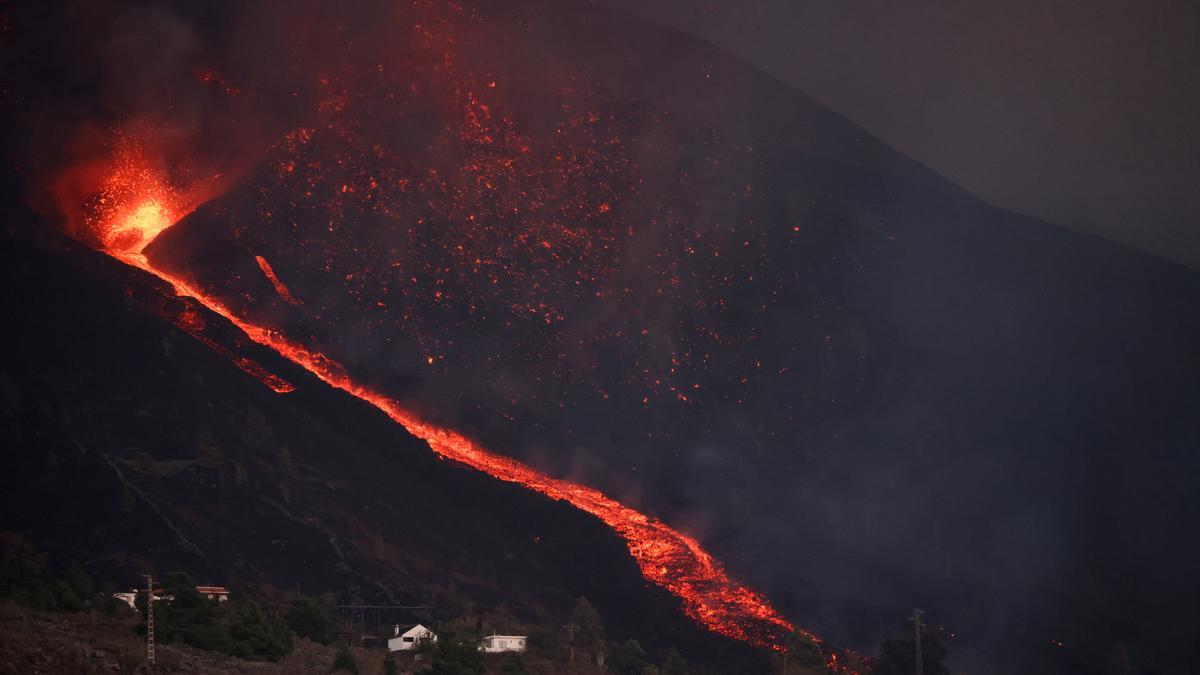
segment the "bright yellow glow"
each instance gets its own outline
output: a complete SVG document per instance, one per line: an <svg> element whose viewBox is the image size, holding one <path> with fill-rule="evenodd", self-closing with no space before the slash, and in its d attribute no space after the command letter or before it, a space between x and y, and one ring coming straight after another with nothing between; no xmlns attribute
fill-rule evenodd
<svg viewBox="0 0 1200 675"><path fill-rule="evenodd" d="M173 222L171 215L158 201L148 201L137 206L126 216L115 223L107 238L111 250L127 253L138 253L161 232L171 226Z"/></svg>

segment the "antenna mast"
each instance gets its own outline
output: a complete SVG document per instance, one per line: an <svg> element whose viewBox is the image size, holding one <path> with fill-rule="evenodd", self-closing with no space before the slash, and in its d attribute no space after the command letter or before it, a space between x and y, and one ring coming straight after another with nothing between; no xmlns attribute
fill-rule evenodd
<svg viewBox="0 0 1200 675"><path fill-rule="evenodd" d="M153 669L155 663L154 617L153 612L153 584L152 575L146 574L147 586L147 644L146 661L149 668Z"/></svg>

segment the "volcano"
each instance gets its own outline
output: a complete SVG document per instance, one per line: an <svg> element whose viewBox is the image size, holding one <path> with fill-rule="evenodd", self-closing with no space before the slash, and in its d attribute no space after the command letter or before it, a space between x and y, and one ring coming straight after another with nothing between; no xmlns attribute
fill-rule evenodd
<svg viewBox="0 0 1200 675"><path fill-rule="evenodd" d="M186 68L208 114L226 114L194 136L202 158L225 155L235 128L261 131L262 142L218 177L171 159L162 130L124 126L97 184L67 226L83 242L170 282L136 303L236 366L281 415L327 423L347 408L384 424L328 390L327 384L375 405L444 457L568 502L615 528L640 567L635 574L683 599L682 609L711 630L710 606L692 604L667 566L632 531L669 531L677 549L715 568L756 622L717 633L765 645L796 623L834 642L869 650L895 619L919 603L960 636L963 663L1023 667L1027 652L1054 639L1094 653L1119 645L1156 657L1167 671L1189 661L1188 634L1199 626L1184 606L1200 589L1191 572L1200 552L1188 532L1200 521L1200 499L1189 486L1200 436L1200 276L1184 267L991 207L879 142L845 119L699 40L584 2L370 4L345 14L310 6L265 28L247 19L263 49L252 62L227 57L215 70ZM385 444L408 458L421 446L397 429L374 427L352 456L397 476L409 470L381 457ZM181 500L170 518L176 549L228 517ZM357 548L371 582L416 564L387 546ZM349 516L320 525L331 542L385 535L389 526ZM347 473L337 494L380 490L369 470ZM265 577L272 550L246 549L247 568ZM140 465L138 491L175 480ZM290 477L286 465L256 464L257 481ZM352 513L355 507L314 499L306 513ZM464 477L471 491L537 501ZM616 558L613 536L578 514ZM307 517L292 507L276 509L292 521Z"/></svg>

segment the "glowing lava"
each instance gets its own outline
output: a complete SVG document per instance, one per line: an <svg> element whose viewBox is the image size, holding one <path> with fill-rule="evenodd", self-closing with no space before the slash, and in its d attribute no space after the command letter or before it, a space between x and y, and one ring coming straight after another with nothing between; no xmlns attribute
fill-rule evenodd
<svg viewBox="0 0 1200 675"><path fill-rule="evenodd" d="M274 287L278 295L289 304L296 305L300 304L283 282L279 280L269 262L263 256L257 255L255 259L264 275L271 283Z"/></svg>
<svg viewBox="0 0 1200 675"><path fill-rule="evenodd" d="M118 137L111 157L104 164L104 176L98 189L85 204L85 225L106 252L123 257L140 255L142 250L159 234L185 215L191 207L186 198L167 183L147 156L141 143L126 137Z"/></svg>
<svg viewBox="0 0 1200 675"><path fill-rule="evenodd" d="M478 470L500 480L518 484L552 498L561 500L600 519L626 541L629 550L646 578L682 599L685 612L707 629L722 635L761 646L776 647L794 627L775 611L761 595L729 578L722 566L692 538L589 487L547 476L516 460L488 451L456 432L420 420L393 398L356 384L339 363L292 340L274 330L255 325L238 316L219 300L202 292L184 280L152 266L141 252L153 237L171 226L170 210L150 198L133 209L118 211L102 230L105 253L148 272L169 283L178 295L187 296L234 324L253 341L272 350L309 371L324 382L373 405L412 434L426 441L436 454ZM258 367L247 368L235 354L199 334L183 322L175 323L277 391L290 391L292 386Z"/></svg>
<svg viewBox="0 0 1200 675"><path fill-rule="evenodd" d="M244 320L221 301L178 277L154 267L141 251L159 234L192 209L182 194L154 180L144 181L144 172L132 171L139 184L116 191L124 198L116 204L100 199L93 226L101 251L166 281L178 295L188 297L231 322L249 338L302 367L326 383L372 405L415 436L426 441L438 456L474 468L502 481L518 484L595 516L622 537L645 578L679 597L687 615L713 633L767 648L781 649L794 626L777 612L759 593L731 579L722 566L694 539L656 519L624 505L593 488L548 476L510 457L490 452L461 434L418 418L397 400L355 382L338 362L274 330ZM253 361L217 343L203 334L204 319L192 311L168 319L275 391L283 394L295 388ZM284 299L295 301L264 258L257 257L258 265ZM829 665L840 672L846 670L831 650Z"/></svg>
<svg viewBox="0 0 1200 675"><path fill-rule="evenodd" d="M108 240L114 250L140 251L161 232L171 225L173 221L170 215L161 203L154 202L147 202L134 208L132 213L120 222L121 224L108 233Z"/></svg>

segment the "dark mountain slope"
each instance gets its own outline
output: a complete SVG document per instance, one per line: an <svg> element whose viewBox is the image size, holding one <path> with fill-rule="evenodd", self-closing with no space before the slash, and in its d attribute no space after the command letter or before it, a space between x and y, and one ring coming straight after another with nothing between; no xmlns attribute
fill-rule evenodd
<svg viewBox="0 0 1200 675"><path fill-rule="evenodd" d="M419 17L437 39L322 51L339 77L297 134L278 144L242 182L159 238L149 251L157 264L189 276L257 319L322 346L357 374L499 450L610 491L701 535L744 578L760 581L798 622L867 648L915 603L930 608L967 641L958 651L997 654L1059 638L1099 654L1127 642L1143 661L1178 668L1191 659L1188 636L1198 626L1188 607L1200 588L1188 572L1200 557L1190 533L1200 512L1192 484L1200 403L1200 280L1195 273L1132 250L992 208L901 157L837 116L693 39L576 2L513 6L469 5L465 13ZM255 266L259 254L272 262L302 306L283 303ZM381 77L354 66L387 63Z"/></svg>
<svg viewBox="0 0 1200 675"><path fill-rule="evenodd" d="M158 295L155 280L77 245L51 237L38 248L10 239L3 250L3 306L11 310L0 372L5 470L0 505L0 531L23 533L58 561L80 558L97 577L136 582L142 572L186 569L199 579L283 598L298 586L308 592L334 591L344 603L430 605L420 616L435 619L505 609L530 626L555 627L578 595L592 596L617 635L640 631L664 645L677 642L719 668L753 668L757 657L743 647L703 634L683 619L673 598L647 586L621 542L598 522L568 507L434 459L428 448L368 406L331 389L266 353L252 355L299 387L291 395L279 396L198 341L143 311Z"/></svg>

